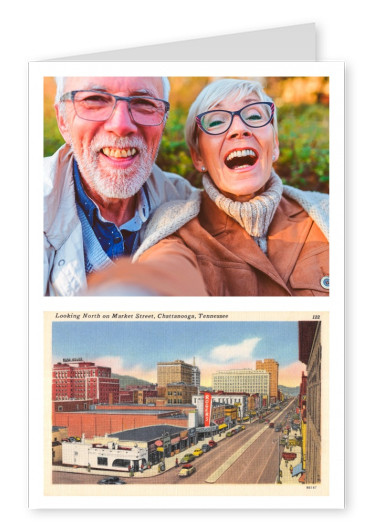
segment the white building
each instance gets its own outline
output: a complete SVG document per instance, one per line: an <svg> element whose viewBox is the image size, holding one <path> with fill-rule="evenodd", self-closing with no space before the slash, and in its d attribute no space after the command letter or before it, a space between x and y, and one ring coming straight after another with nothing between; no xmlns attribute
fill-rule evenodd
<svg viewBox="0 0 376 531"><path fill-rule="evenodd" d="M267 395L269 398L269 384L270 376L268 372L264 370L244 369L232 369L230 370L220 370L213 374L212 379L212 386L214 391L223 391L229 393L248 393L250 394L259 393L261 397ZM215 399L217 400L217 395Z"/></svg>
<svg viewBox="0 0 376 531"><path fill-rule="evenodd" d="M122 444L120 444L118 439L111 437L97 437L91 440L83 438L81 442L62 442L62 463L68 465L82 466L108 470L128 470L128 466L133 466L136 471L140 470L141 464L146 468L148 456L148 451L147 444L126 447Z"/></svg>

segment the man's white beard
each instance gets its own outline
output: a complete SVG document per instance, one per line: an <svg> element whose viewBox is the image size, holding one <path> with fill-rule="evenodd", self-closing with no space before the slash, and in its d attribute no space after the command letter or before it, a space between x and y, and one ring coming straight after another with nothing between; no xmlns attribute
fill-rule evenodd
<svg viewBox="0 0 376 531"><path fill-rule="evenodd" d="M142 138L136 137L131 139L121 138L111 139L104 135L95 137L88 147L84 147L81 155L78 154L77 148L71 139L71 146L82 176L89 186L102 197L108 198L125 199L134 196L141 188L150 175L158 150L153 158L154 146L148 147ZM108 146L120 149L128 149L133 147L138 150L137 160L128 168L122 169L101 168L98 163L99 156L102 148Z"/></svg>

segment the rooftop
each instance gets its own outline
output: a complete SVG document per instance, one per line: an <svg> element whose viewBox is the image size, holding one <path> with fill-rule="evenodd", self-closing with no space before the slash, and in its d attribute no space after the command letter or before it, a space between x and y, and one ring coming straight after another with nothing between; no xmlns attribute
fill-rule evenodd
<svg viewBox="0 0 376 531"><path fill-rule="evenodd" d="M152 415L169 414L173 416L175 412L174 410L150 409L98 409L96 410L90 410L69 412L69 414L82 414L82 413L94 415L102 414L105 415Z"/></svg>
<svg viewBox="0 0 376 531"><path fill-rule="evenodd" d="M179 426L175 426L164 424L158 425L150 426L128 430L110 434L109 437L117 438L121 441L142 441L147 442L152 441L163 436L163 434L167 432L170 436L170 437L177 436L185 429Z"/></svg>

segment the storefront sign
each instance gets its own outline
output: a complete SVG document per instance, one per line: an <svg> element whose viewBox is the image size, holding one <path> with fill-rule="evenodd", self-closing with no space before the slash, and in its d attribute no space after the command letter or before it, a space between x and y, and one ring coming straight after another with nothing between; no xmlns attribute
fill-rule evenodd
<svg viewBox="0 0 376 531"><path fill-rule="evenodd" d="M206 427L210 426L211 420L211 402L212 404L211 394L205 391L204 396L204 426Z"/></svg>

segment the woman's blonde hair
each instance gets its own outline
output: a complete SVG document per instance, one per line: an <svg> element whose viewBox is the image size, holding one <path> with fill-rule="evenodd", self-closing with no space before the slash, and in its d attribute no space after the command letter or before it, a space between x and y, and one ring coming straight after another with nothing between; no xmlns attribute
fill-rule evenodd
<svg viewBox="0 0 376 531"><path fill-rule="evenodd" d="M185 136L188 147L199 153L198 144L198 127L196 123L196 116L211 109L229 96L233 97L234 101L238 101L251 94L255 94L260 101L274 102L264 91L261 84L257 81L251 80L227 79L220 79L211 83L204 88L197 97L191 106L188 114L185 129ZM277 119L277 114L275 108L272 124L275 131L275 136L278 136Z"/></svg>

